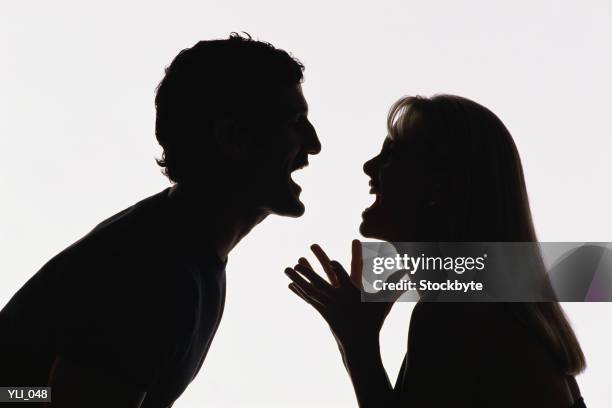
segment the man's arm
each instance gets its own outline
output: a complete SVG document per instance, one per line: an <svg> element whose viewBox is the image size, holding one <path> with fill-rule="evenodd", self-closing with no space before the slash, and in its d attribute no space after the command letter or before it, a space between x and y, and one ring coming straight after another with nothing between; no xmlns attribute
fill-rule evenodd
<svg viewBox="0 0 612 408"><path fill-rule="evenodd" d="M52 402L49 406L55 408L70 408L75 407L106 408L110 407L117 408L139 408L147 393L123 383L117 378L110 376L99 370L86 367L58 356L55 360L50 373L49 380Z"/></svg>

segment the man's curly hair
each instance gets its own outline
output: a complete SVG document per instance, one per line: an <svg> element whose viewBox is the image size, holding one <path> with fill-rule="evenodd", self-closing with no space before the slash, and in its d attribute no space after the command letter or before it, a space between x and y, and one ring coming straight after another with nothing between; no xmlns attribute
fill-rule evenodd
<svg viewBox="0 0 612 408"><path fill-rule="evenodd" d="M302 82L304 66L284 50L278 49L269 43L255 40L248 34L231 33L228 39L200 41L192 47L182 50L165 70L165 76L157 87L155 100L156 114L155 135L163 150L162 158L156 161L163 168L163 172L173 183L188 182L202 172L215 154L215 148L210 138L213 121L224 118L238 118L247 113L253 114L278 88Z"/></svg>

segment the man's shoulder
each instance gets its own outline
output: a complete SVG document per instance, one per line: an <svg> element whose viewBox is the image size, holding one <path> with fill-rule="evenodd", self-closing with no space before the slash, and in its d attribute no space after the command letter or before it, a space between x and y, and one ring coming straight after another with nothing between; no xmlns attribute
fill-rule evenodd
<svg viewBox="0 0 612 408"><path fill-rule="evenodd" d="M111 262L128 263L132 261L141 261L144 254L154 254L163 248L165 242L171 242L168 230L171 224L169 209L167 203L167 189L152 196L148 197L113 215L98 224L88 233L61 252L58 257L65 264L100 263Z"/></svg>
<svg viewBox="0 0 612 408"><path fill-rule="evenodd" d="M176 249L170 229L172 224L164 197L166 190L147 198L121 211L98 224L94 229L55 256L42 267L35 276L35 280L45 282L45 287L57 293L65 293L68 298L74 298L78 294L95 297L96 293L107 294L131 293L140 290L145 290L153 296L172 291L174 286L186 287L189 277L180 253Z"/></svg>
<svg viewBox="0 0 612 408"><path fill-rule="evenodd" d="M93 240L106 238L110 243L127 242L133 245L139 243L132 241L135 239L159 242L163 235L171 224L172 213L168 201L167 190L163 191L144 199L100 222L91 232L83 238Z"/></svg>

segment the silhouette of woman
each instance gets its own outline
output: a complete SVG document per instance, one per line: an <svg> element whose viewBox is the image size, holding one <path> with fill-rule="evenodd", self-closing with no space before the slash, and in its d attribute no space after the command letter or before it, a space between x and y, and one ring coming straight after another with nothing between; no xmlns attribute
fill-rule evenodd
<svg viewBox="0 0 612 408"><path fill-rule="evenodd" d="M332 261L316 243L311 248L327 275L329 282L316 273L304 257L285 271L291 280L289 288L315 308L328 322L340 348L344 364L351 378L360 407L520 407L577 408L585 406L574 377L586 367L585 358L574 333L557 302L520 303L438 303L421 301L414 306L410 322L407 352L394 388L390 383L381 360L378 334L393 303L361 303L360 296L362 259L360 241L353 241L350 275L337 261ZM510 133L498 117L480 104L458 96L439 95L431 98L415 96L401 98L392 107L387 120L388 134L380 153L363 165L377 200L363 213L360 231L364 237L399 242L536 242L520 158Z"/></svg>

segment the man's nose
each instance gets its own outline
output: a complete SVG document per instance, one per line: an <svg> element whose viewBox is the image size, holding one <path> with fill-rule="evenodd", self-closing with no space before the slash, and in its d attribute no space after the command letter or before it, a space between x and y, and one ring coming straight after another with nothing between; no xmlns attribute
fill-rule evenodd
<svg viewBox="0 0 612 408"><path fill-rule="evenodd" d="M306 149L305 149L308 154L315 155L321 152L321 144L315 129L310 123L310 131L307 137Z"/></svg>

